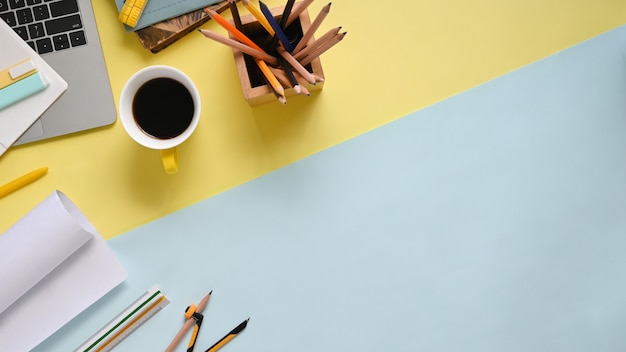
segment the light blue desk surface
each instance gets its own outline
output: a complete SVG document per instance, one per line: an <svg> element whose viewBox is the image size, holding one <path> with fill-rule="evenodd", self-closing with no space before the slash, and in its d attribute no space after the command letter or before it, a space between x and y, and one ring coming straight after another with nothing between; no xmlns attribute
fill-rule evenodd
<svg viewBox="0 0 626 352"><path fill-rule="evenodd" d="M119 236L109 242L131 275L127 281L39 347L38 351L65 351L77 346L152 285L157 283L173 302L118 346L120 351L163 351L183 323L183 310L213 289L196 350L201 352L244 319L251 317L248 328L222 351L521 351L625 351L626 301L626 36L626 26L600 36L270 174ZM186 340L177 350L185 350Z"/></svg>

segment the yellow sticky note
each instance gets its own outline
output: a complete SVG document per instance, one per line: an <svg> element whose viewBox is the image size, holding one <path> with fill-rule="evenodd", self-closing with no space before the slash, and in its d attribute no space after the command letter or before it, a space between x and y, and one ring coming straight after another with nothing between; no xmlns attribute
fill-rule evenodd
<svg viewBox="0 0 626 352"><path fill-rule="evenodd" d="M28 58L20 62L1 71L0 72L0 89L12 84L31 75L38 71L32 59Z"/></svg>

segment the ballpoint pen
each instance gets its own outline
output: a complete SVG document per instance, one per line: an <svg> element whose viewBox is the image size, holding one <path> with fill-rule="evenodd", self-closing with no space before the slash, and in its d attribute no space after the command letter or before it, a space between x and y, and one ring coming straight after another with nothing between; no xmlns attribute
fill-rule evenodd
<svg viewBox="0 0 626 352"><path fill-rule="evenodd" d="M29 184L40 178L46 174L48 170L48 167L42 167L26 174L4 185L0 186L0 198L1 198Z"/></svg>

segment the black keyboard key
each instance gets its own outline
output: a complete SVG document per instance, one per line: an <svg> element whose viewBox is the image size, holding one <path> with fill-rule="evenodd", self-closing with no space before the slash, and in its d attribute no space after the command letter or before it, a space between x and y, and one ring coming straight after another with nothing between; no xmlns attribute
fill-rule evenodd
<svg viewBox="0 0 626 352"><path fill-rule="evenodd" d="M21 25L33 22L33 14L30 8L25 8L16 11L17 22Z"/></svg>
<svg viewBox="0 0 626 352"><path fill-rule="evenodd" d="M44 1L42 0L26 0L26 4L30 6L42 3Z"/></svg>
<svg viewBox="0 0 626 352"><path fill-rule="evenodd" d="M29 35L31 39L34 39L42 37L45 35L44 29L41 23L34 23L30 25L29 24L28 29Z"/></svg>
<svg viewBox="0 0 626 352"><path fill-rule="evenodd" d="M37 5L39 6L35 6L32 8L35 20L40 21L47 19L50 17L49 11L47 6L45 5Z"/></svg>
<svg viewBox="0 0 626 352"><path fill-rule="evenodd" d="M15 9L19 8L27 6L26 5L25 0L9 0L10 7L11 9Z"/></svg>
<svg viewBox="0 0 626 352"><path fill-rule="evenodd" d="M26 27L27 26L21 26L19 27L12 28L24 41L27 41L29 39L28 34Z"/></svg>
<svg viewBox="0 0 626 352"><path fill-rule="evenodd" d="M57 35L53 36L52 40L56 51L66 49L70 47L70 43L67 34L59 34L61 35Z"/></svg>
<svg viewBox="0 0 626 352"><path fill-rule="evenodd" d="M9 10L8 0L0 0L0 12L4 12Z"/></svg>
<svg viewBox="0 0 626 352"><path fill-rule="evenodd" d="M59 17L78 12L78 6L76 0L61 0L49 4L52 17Z"/></svg>
<svg viewBox="0 0 626 352"><path fill-rule="evenodd" d="M48 53L53 51L52 41L48 38L44 38L36 41L37 53L42 54Z"/></svg>
<svg viewBox="0 0 626 352"><path fill-rule="evenodd" d="M17 24L15 16L13 12L8 12L6 13L0 13L0 18L6 22L10 27L15 27Z"/></svg>
<svg viewBox="0 0 626 352"><path fill-rule="evenodd" d="M82 23L79 15L73 15L65 17L49 20L44 22L48 35L53 35L58 33L65 32L82 28Z"/></svg>
<svg viewBox="0 0 626 352"><path fill-rule="evenodd" d="M84 31L80 30L75 32L69 33L69 36L72 47L74 47L84 45L87 43Z"/></svg>

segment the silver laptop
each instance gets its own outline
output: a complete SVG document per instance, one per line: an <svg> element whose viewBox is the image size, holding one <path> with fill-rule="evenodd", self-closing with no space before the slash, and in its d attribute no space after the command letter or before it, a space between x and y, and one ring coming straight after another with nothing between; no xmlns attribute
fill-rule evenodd
<svg viewBox="0 0 626 352"><path fill-rule="evenodd" d="M22 144L112 124L116 119L117 115L92 8L91 0L0 0L0 18L10 25L68 84L68 89L18 140L15 144Z"/></svg>

